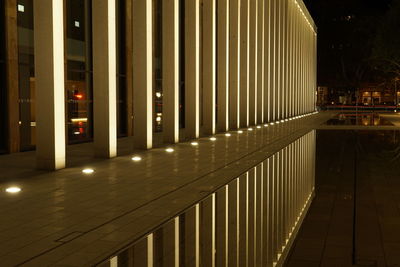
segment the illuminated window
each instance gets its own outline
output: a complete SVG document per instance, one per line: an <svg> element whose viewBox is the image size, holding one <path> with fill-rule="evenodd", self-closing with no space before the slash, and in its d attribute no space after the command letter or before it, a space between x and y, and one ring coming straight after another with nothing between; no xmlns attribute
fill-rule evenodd
<svg viewBox="0 0 400 267"><path fill-rule="evenodd" d="M25 8L24 5L20 4L18 4L18 12L23 12L21 13L25 12Z"/></svg>

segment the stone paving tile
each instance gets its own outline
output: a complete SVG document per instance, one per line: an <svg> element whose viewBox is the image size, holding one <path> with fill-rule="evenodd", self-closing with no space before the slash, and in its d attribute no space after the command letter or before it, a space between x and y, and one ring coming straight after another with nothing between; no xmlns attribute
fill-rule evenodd
<svg viewBox="0 0 400 267"><path fill-rule="evenodd" d="M76 261L82 250L87 250L85 258L89 262L94 263L107 257L110 253L130 244L149 230L167 221L185 208L189 207L238 176L242 173L305 134L332 116L329 112L250 131L245 130L243 134L232 132L232 137L227 137L223 134L216 134L217 141L213 142L207 137L199 138L199 147L194 147L187 143L174 144L175 153L167 154L162 147L146 151L132 151L129 137L123 141L127 146L120 157L109 160L87 160L92 154L90 144L75 146L68 153L78 158L69 163L72 167L56 172L39 172L33 170L34 152L15 154L0 157L0 172L6 176L0 176L0 209L5 216L0 216L0 251L3 251L0 257L1 266L7 266L12 264L50 261L65 266L80 266ZM56 240L77 232L84 234L64 244L54 244ZM12 184L22 187L22 192L16 195L5 194L4 189ZM97 246L97 242L113 248L91 252L90 246ZM83 167L91 167L96 171L91 175L84 175L81 171ZM143 159L139 162L132 162L130 157L138 153ZM77 155L84 149L82 156ZM37 235L31 234L37 231Z"/></svg>

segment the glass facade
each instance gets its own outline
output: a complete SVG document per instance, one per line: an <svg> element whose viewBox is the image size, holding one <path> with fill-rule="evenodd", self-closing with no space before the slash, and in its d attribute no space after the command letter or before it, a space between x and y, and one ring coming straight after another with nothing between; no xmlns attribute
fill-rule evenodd
<svg viewBox="0 0 400 267"><path fill-rule="evenodd" d="M4 3L0 7L0 154L5 153L7 150L7 102L6 97L7 99L6 88L6 70L5 39L5 14Z"/></svg>
<svg viewBox="0 0 400 267"><path fill-rule="evenodd" d="M34 64L34 47L33 24L33 0L18 0L17 4L18 44L19 76L19 91L20 127L20 145L21 151L32 150L35 145L35 128L36 124L35 115L35 87Z"/></svg>
<svg viewBox="0 0 400 267"><path fill-rule="evenodd" d="M65 51L66 55L65 76L65 98L67 139L69 144L91 141L93 137L93 78L92 55L92 13L91 8L93 0L65 0ZM18 0L18 43L19 65L20 123L21 133L20 142L22 151L31 150L35 147L35 90L34 57L33 10L33 0ZM116 12L117 20L117 101L118 127L118 136L125 136L127 131L126 126L126 92L125 27L125 0L119 0Z"/></svg>
<svg viewBox="0 0 400 267"><path fill-rule="evenodd" d="M67 115L66 120L69 143L73 143L86 141L90 141L93 136L93 122L92 118L93 108L93 78L92 57L91 4L91 0L66 0L66 40L65 45L66 57L66 79L65 83L66 97L66 111Z"/></svg>

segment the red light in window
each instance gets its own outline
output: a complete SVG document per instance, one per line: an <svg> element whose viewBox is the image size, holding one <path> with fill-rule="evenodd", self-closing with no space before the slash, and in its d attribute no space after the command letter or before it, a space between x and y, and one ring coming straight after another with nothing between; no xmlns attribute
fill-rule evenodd
<svg viewBox="0 0 400 267"><path fill-rule="evenodd" d="M74 97L75 99L79 100L83 99L83 95L81 94L75 94Z"/></svg>

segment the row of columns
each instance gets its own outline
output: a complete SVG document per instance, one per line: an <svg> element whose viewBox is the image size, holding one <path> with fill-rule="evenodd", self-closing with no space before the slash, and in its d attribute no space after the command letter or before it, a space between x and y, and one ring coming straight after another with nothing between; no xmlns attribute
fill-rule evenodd
<svg viewBox="0 0 400 267"><path fill-rule="evenodd" d="M152 232L148 233L146 237L129 248L99 266L128 266L132 267L145 266L207 266L211 267L230 266L282 266L290 248L313 197L315 182L315 159L316 138L315 131L312 131L263 161L189 209Z"/></svg>
<svg viewBox="0 0 400 267"><path fill-rule="evenodd" d="M180 25L184 23L185 79L185 138L194 139L199 137L201 125L204 134L214 134L217 130L222 132L287 118L314 111L315 105L316 71L316 37L315 28L304 7L295 0L190 0L184 3L185 21L180 21L180 0L165 0L162 5L163 57L163 138L166 143L179 143L179 115ZM63 4L61 0L39 0L34 2L35 34L35 62L37 85L37 155L39 168L56 169L65 167L64 68ZM94 140L96 155L107 158L117 156L116 129L116 31L115 12L116 0L93 1L92 7L93 17ZM133 0L132 5L132 35L134 39L132 56L134 143L137 148L150 149L153 145L153 55L152 46L153 0ZM200 83L203 87L202 109L200 105ZM202 23L203 35L200 40L200 23ZM202 22L200 20L200 5L203 10ZM200 110L202 110L202 126L200 120ZM200 54L203 63L200 71Z"/></svg>

